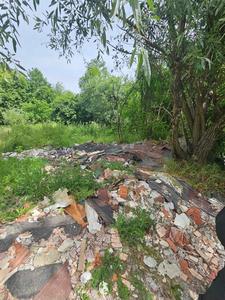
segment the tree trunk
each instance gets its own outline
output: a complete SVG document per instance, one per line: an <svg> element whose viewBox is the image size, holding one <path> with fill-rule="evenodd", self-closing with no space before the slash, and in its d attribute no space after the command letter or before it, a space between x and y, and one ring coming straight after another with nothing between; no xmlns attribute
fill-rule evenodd
<svg viewBox="0 0 225 300"><path fill-rule="evenodd" d="M174 157L178 159L185 159L188 157L188 153L181 147L179 140L180 132L179 133L181 119L182 105L183 101L185 101L183 98L182 88L181 75L181 64L173 58L174 62L172 64L172 75L173 73L172 90L173 110L172 131L172 152Z"/></svg>
<svg viewBox="0 0 225 300"><path fill-rule="evenodd" d="M221 118L220 117L216 123L215 123L209 128L205 132L201 137L197 145L194 150L193 157L195 160L201 163L205 163L208 160L210 153L213 149L217 140L218 136L222 129L224 125L225 121L225 116L224 114Z"/></svg>

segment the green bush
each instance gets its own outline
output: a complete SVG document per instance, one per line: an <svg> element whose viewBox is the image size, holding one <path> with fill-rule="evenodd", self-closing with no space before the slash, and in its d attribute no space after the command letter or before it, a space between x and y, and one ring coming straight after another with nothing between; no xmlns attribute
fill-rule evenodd
<svg viewBox="0 0 225 300"><path fill-rule="evenodd" d="M2 113L3 117L3 121L5 125L16 126L27 123L28 118L27 114L22 111L23 110L15 109L10 109L3 112Z"/></svg>

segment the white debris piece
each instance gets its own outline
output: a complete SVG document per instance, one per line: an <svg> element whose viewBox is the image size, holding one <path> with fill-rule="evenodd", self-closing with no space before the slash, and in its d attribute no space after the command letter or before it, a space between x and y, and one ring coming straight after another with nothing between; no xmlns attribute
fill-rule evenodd
<svg viewBox="0 0 225 300"><path fill-rule="evenodd" d="M189 226L190 224L190 220L187 216L186 214L182 213L183 214L178 215L180 214L176 214L176 216L174 222L175 225L181 228L185 228Z"/></svg>
<svg viewBox="0 0 225 300"><path fill-rule="evenodd" d="M88 222L88 229L90 233L94 234L99 231L100 231L102 226L98 221L98 215L94 209L89 205L86 202L85 204L85 209Z"/></svg>
<svg viewBox="0 0 225 300"><path fill-rule="evenodd" d="M80 280L82 284L85 284L92 279L92 276L91 272L87 271L85 272L81 275Z"/></svg>
<svg viewBox="0 0 225 300"><path fill-rule="evenodd" d="M144 261L145 265L146 265L150 268L155 268L157 266L157 262L153 257L149 256L144 256Z"/></svg>
<svg viewBox="0 0 225 300"><path fill-rule="evenodd" d="M176 277L180 276L180 272L181 272L178 266L174 263L169 263L168 261L164 261L162 262L161 262L158 268L158 271L160 274L165 276L166 275L171 279L175 278Z"/></svg>

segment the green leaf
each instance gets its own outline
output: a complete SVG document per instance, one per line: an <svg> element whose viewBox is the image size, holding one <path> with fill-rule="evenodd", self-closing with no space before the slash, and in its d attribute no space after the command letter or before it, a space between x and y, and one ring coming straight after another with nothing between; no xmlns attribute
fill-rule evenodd
<svg viewBox="0 0 225 300"><path fill-rule="evenodd" d="M122 0L114 0L112 3L112 7L111 16L116 16L117 12L118 13L121 1Z"/></svg>
<svg viewBox="0 0 225 300"><path fill-rule="evenodd" d="M153 0L147 0L147 5L149 9L149 10L154 11L154 9L155 9Z"/></svg>
<svg viewBox="0 0 225 300"><path fill-rule="evenodd" d="M17 50L17 41L13 38L12 37L13 49L15 53Z"/></svg>
<svg viewBox="0 0 225 300"><path fill-rule="evenodd" d="M106 47L106 40L107 42L106 38L106 34L105 29L102 34L102 42L104 47Z"/></svg>
<svg viewBox="0 0 225 300"><path fill-rule="evenodd" d="M129 63L130 67L131 67L134 61L135 56L136 52L136 47L134 46L131 56L130 61L130 65Z"/></svg>

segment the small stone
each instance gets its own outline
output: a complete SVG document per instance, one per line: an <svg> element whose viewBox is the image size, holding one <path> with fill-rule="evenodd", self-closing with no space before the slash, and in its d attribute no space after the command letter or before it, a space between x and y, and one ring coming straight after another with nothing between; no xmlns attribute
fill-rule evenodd
<svg viewBox="0 0 225 300"><path fill-rule="evenodd" d="M71 239L67 239L63 241L63 242L58 249L59 252L65 252L71 248L74 244L73 240Z"/></svg>
<svg viewBox="0 0 225 300"><path fill-rule="evenodd" d="M201 238L201 233L200 232L196 230L194 233L195 236L199 238L200 236Z"/></svg>
<svg viewBox="0 0 225 300"><path fill-rule="evenodd" d="M34 267L38 267L52 264L57 261L60 257L59 253L55 248L48 250L48 252L44 252L36 255L34 258L34 263L33 261Z"/></svg>
<svg viewBox="0 0 225 300"><path fill-rule="evenodd" d="M157 226L156 230L158 235L159 235L160 238L164 237L166 235L167 231L165 227L161 226Z"/></svg>
<svg viewBox="0 0 225 300"><path fill-rule="evenodd" d="M135 289L133 285L126 279L122 278L122 280L123 284L127 286L127 287L130 291L134 291Z"/></svg>
<svg viewBox="0 0 225 300"><path fill-rule="evenodd" d="M91 272L87 271L88 272L85 272L81 275L80 280L82 284L85 284L92 279L92 275Z"/></svg>
<svg viewBox="0 0 225 300"><path fill-rule="evenodd" d="M187 214L181 213L183 214L178 215L180 214L176 214L176 216L174 222L175 225L181 228L185 228L189 226L190 224L190 219L185 215Z"/></svg>
<svg viewBox="0 0 225 300"><path fill-rule="evenodd" d="M194 291L190 290L189 289L189 294L191 298L191 299L196 300L199 298L199 294L198 296Z"/></svg>
<svg viewBox="0 0 225 300"><path fill-rule="evenodd" d="M194 277L201 281L203 280L203 277L196 271L192 268L189 269L189 270L193 277Z"/></svg>
<svg viewBox="0 0 225 300"><path fill-rule="evenodd" d="M144 256L144 261L145 265L146 265L150 268L155 268L157 266L157 262L153 257L149 256Z"/></svg>
<svg viewBox="0 0 225 300"><path fill-rule="evenodd" d="M161 240L160 243L161 246L165 247L169 247L169 245L167 241L163 240Z"/></svg>
<svg viewBox="0 0 225 300"><path fill-rule="evenodd" d="M120 253L120 255L119 256L122 261L127 261L128 255L124 253Z"/></svg>
<svg viewBox="0 0 225 300"><path fill-rule="evenodd" d="M165 276L166 275L171 279L176 278L174 277L179 277L180 275L180 270L178 266L174 263L169 263L168 261L164 261L162 262L161 262L158 268L158 271L160 274Z"/></svg>
<svg viewBox="0 0 225 300"><path fill-rule="evenodd" d="M197 263L198 263L198 258L194 256L190 255L188 257L192 262Z"/></svg>

